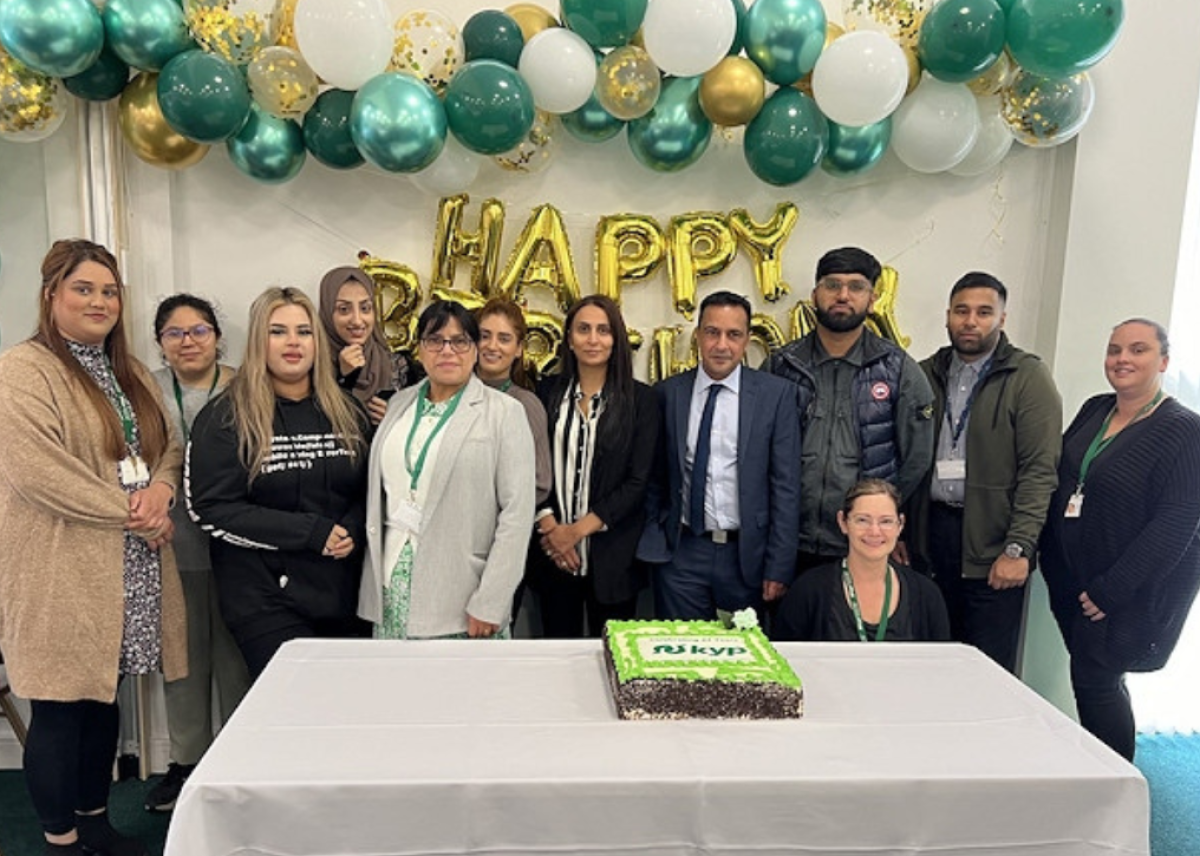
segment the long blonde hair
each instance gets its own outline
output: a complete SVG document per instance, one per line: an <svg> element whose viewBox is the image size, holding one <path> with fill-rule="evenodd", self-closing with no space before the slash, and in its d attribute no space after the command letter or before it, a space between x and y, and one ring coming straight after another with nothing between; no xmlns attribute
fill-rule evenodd
<svg viewBox="0 0 1200 856"><path fill-rule="evenodd" d="M313 397L317 406L328 418L339 443L353 455L365 451L364 417L336 383L329 343L313 303L301 290L289 287L271 287L262 293L251 305L245 354L241 368L230 382L226 393L230 398L233 422L238 438L239 458L250 474L249 481L253 482L271 451L276 397L267 366L267 345L271 314L282 305L297 305L307 313L313 332L315 352L311 375Z"/></svg>

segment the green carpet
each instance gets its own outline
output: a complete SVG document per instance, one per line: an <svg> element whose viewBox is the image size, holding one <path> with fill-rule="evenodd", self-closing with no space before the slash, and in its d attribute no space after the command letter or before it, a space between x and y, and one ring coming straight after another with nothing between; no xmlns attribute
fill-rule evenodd
<svg viewBox="0 0 1200 856"><path fill-rule="evenodd" d="M1151 801L1151 856L1197 856L1200 852L1200 787L1200 734L1187 736L1141 735L1138 739L1136 763L1149 782ZM0 770L0 856L42 856L42 837L19 770ZM170 815L147 813L143 808L145 796L156 780L148 782L129 780L114 785L110 803L113 824L124 833L136 836L145 841L152 854L162 854Z"/></svg>

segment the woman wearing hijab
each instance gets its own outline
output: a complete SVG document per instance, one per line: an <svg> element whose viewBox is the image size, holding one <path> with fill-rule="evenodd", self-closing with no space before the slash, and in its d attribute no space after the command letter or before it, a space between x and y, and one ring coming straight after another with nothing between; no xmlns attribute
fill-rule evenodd
<svg viewBox="0 0 1200 856"><path fill-rule="evenodd" d="M345 266L333 269L324 275L320 284L319 307L320 320L331 344L338 384L353 394L366 408L373 424L378 425L386 411L386 401L394 392L410 383L410 367L406 357L388 347L377 320L374 299L376 284L368 274L356 267Z"/></svg>

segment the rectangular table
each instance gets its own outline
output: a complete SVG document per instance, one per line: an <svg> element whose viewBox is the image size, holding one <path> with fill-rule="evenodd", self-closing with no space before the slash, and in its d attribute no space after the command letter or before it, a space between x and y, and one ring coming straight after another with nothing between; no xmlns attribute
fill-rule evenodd
<svg viewBox="0 0 1200 856"><path fill-rule="evenodd" d="M991 856L1010 855L1148 854L1149 791L1138 771L975 650L958 645L788 644L779 646L805 683L804 719L768 722L707 721L637 722L616 719L598 641L391 642L306 640L290 643L277 655L188 782L173 815L166 856L366 854L405 856L556 854L579 856L773 856L785 854Z"/></svg>

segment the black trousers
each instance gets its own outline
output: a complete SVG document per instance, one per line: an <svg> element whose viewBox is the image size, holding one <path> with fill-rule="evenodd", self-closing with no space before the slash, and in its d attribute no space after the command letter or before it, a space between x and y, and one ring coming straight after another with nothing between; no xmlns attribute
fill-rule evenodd
<svg viewBox="0 0 1200 856"><path fill-rule="evenodd" d="M610 603L602 603L596 599L592 577L574 575L546 564L545 568L535 565L533 587L538 594L542 623L543 637L554 639L579 638L585 637L585 618L587 636L599 637L607 620L630 620L636 617L637 598Z"/></svg>
<svg viewBox="0 0 1200 856"><path fill-rule="evenodd" d="M370 624L357 618L315 620L292 616L292 620L280 626L277 619L264 626L258 626L253 623L243 624L231 631L244 658L252 681L257 679L279 648L288 640L304 638L370 638Z"/></svg>
<svg viewBox="0 0 1200 856"><path fill-rule="evenodd" d="M116 755L119 726L119 712L116 704L86 700L68 702L31 700L31 717L23 761L27 787L44 833L61 836L77 827L76 813L87 813L106 808Z"/></svg>
<svg viewBox="0 0 1200 856"><path fill-rule="evenodd" d="M930 567L919 569L931 575L942 593L949 613L952 639L974 646L1011 673L1016 673L1020 635L1024 614L1027 586L995 591L985 579L964 579L961 575L963 510L933 501L930 511L929 542Z"/></svg>

